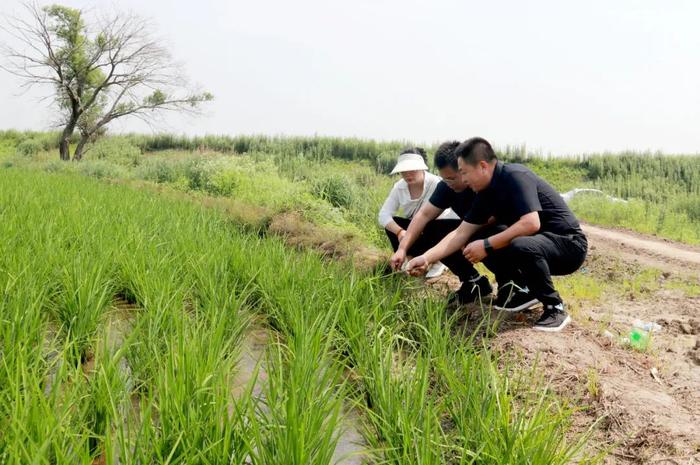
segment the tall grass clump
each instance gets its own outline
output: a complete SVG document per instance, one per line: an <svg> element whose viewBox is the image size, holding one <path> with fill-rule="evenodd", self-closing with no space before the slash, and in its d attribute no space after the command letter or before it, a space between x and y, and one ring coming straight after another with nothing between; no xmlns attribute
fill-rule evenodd
<svg viewBox="0 0 700 465"><path fill-rule="evenodd" d="M350 207L354 201L355 195L354 189L352 184L346 177L339 175L333 175L320 179L315 182L312 188L313 194L324 200L328 201L332 205L336 207Z"/></svg>
<svg viewBox="0 0 700 465"><path fill-rule="evenodd" d="M71 343L71 358L76 362L84 362L88 357L91 345L103 317L114 296L113 289L112 272L109 262L105 261L92 259L88 256L79 254L72 259L68 259L61 273L60 286L54 298L53 311L65 339Z"/></svg>
<svg viewBox="0 0 700 465"><path fill-rule="evenodd" d="M450 363L440 365L440 375L445 387L445 404L455 428L453 438L456 442L460 463L496 464L528 464L533 463L568 464L581 456L583 441L568 442L566 433L570 426L570 414L555 401L536 372L515 372L512 366L507 366L503 374L497 370L488 351L477 351L461 348L449 359Z"/></svg>
<svg viewBox="0 0 700 465"><path fill-rule="evenodd" d="M16 147L16 151L18 155L25 156L33 156L39 153L43 149L43 144L39 140L35 139L26 139L19 143Z"/></svg>
<svg viewBox="0 0 700 465"><path fill-rule="evenodd" d="M142 153L140 148L130 143L128 139L121 137L100 138L94 143L89 146L84 158L102 160L108 160L114 163L132 167L140 165L142 158Z"/></svg>

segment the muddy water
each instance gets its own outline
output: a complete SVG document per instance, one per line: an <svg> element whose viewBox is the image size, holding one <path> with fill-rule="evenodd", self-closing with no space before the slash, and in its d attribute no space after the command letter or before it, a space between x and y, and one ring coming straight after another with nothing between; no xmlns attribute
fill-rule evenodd
<svg viewBox="0 0 700 465"><path fill-rule="evenodd" d="M360 432L360 419L357 413L351 411L346 414L337 446L332 459L332 464L349 465L360 465L364 463L367 456L366 445L365 441Z"/></svg>
<svg viewBox="0 0 700 465"><path fill-rule="evenodd" d="M262 388L267 381L267 372L264 365L265 350L269 342L269 335L268 331L260 328L254 328L247 333L242 343L241 355L236 367L237 372L234 376L232 394L237 399L244 395L250 384L256 376L257 369L257 376L252 391L253 396L259 399L263 397Z"/></svg>
<svg viewBox="0 0 700 465"><path fill-rule="evenodd" d="M252 390L253 396L258 399L262 398L264 385L267 381L268 377L265 367L265 351L270 342L270 334L266 329L256 328L248 332L243 342L240 359L237 365L237 372L234 378L232 392L235 398L242 396L250 387L250 383L255 381ZM339 465L362 465L366 456L366 447L364 439L360 432L360 419L357 413L347 409L341 428L340 435L331 463Z"/></svg>

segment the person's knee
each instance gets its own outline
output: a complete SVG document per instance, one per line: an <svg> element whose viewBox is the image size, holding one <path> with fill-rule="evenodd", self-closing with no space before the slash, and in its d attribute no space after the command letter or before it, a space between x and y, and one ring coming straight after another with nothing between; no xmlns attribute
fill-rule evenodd
<svg viewBox="0 0 700 465"><path fill-rule="evenodd" d="M407 229L412 219L395 216L394 215L393 219L398 225L404 229Z"/></svg>

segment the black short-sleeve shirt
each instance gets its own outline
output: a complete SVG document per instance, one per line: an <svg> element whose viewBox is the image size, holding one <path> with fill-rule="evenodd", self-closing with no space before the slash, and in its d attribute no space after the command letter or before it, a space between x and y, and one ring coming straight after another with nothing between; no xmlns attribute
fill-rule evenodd
<svg viewBox="0 0 700 465"><path fill-rule="evenodd" d="M495 217L497 223L504 224L509 226L515 223L524 215L535 211L539 213L541 227L540 232L550 232L563 235L582 233L579 222L562 197L555 189L525 166L518 164L505 164L498 161L490 185L476 195L472 207L464 217L465 221L474 224L485 224L491 216Z"/></svg>
<svg viewBox="0 0 700 465"><path fill-rule="evenodd" d="M443 181L440 181L435 190L428 201L436 207L444 210L450 208L461 218L463 218L469 210L476 195L470 188L460 192L456 192Z"/></svg>

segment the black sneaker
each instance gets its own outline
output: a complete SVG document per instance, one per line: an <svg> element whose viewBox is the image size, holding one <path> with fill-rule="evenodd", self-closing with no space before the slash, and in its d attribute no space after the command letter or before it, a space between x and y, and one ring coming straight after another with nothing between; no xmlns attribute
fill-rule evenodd
<svg viewBox="0 0 700 465"><path fill-rule="evenodd" d="M527 287L521 287L511 282L509 282L499 288L497 297L493 304L494 309L503 311L516 312L530 308L538 304L540 302L531 295Z"/></svg>
<svg viewBox="0 0 700 465"><path fill-rule="evenodd" d="M481 301L491 294L493 290L486 276L480 276L475 279L463 282L460 288L449 297L448 301L448 305L458 304L462 305Z"/></svg>
<svg viewBox="0 0 700 465"><path fill-rule="evenodd" d="M546 305L543 314L537 321L534 326L535 330L550 332L558 332L565 328L571 321L571 318L565 310L562 302L556 305Z"/></svg>

